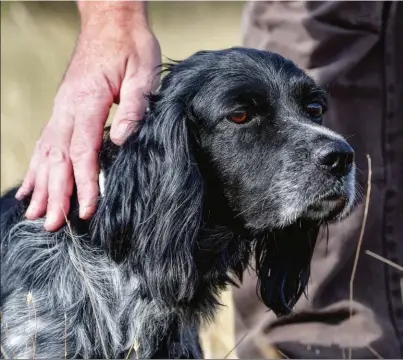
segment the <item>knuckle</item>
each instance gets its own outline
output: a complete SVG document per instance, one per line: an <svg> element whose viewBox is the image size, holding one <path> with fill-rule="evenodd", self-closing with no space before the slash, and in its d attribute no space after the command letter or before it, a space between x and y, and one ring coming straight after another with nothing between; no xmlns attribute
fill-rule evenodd
<svg viewBox="0 0 403 360"><path fill-rule="evenodd" d="M80 208L85 208L86 212L90 211L96 206L97 200L93 198L89 197L78 197L78 201L80 205Z"/></svg>
<svg viewBox="0 0 403 360"><path fill-rule="evenodd" d="M56 205L56 207L60 207L62 205L68 204L71 196L65 193L59 193L61 192L54 194L50 193L48 198L48 202L51 206Z"/></svg>
<svg viewBox="0 0 403 360"><path fill-rule="evenodd" d="M57 199L57 201L70 199L73 193L73 186L69 186L68 183L70 182L63 182L61 183L57 182L52 184L51 185L49 189L49 200Z"/></svg>
<svg viewBox="0 0 403 360"><path fill-rule="evenodd" d="M80 147L75 146L70 149L70 156L73 166L74 167L75 167L83 161L85 157L85 151L87 150Z"/></svg>
<svg viewBox="0 0 403 360"><path fill-rule="evenodd" d="M72 162L75 163L81 160L89 150L88 145L81 141L79 142L76 141L71 144L69 151Z"/></svg>
<svg viewBox="0 0 403 360"><path fill-rule="evenodd" d="M83 179L77 182L77 195L80 200L90 200L97 197L98 195L98 184L90 178L86 179Z"/></svg>
<svg viewBox="0 0 403 360"><path fill-rule="evenodd" d="M58 164L67 163L69 159L69 158L65 151L62 150L54 147L50 149L49 156L49 160L50 160L52 164Z"/></svg>
<svg viewBox="0 0 403 360"><path fill-rule="evenodd" d="M118 123L126 123L129 125L133 122L143 117L143 113L142 115L143 110L141 109L138 109L134 110L122 110L119 115Z"/></svg>
<svg viewBox="0 0 403 360"><path fill-rule="evenodd" d="M35 187L35 190L32 196L32 201L35 201L36 203L40 203L44 202L46 197L47 197L47 190L45 190L45 188L41 186L42 187Z"/></svg>
<svg viewBox="0 0 403 360"><path fill-rule="evenodd" d="M95 162L96 161L98 152L94 149L92 148L88 145L82 142L76 142L70 146L70 157L72 161L73 165L74 165L81 162L85 160L93 161Z"/></svg>
<svg viewBox="0 0 403 360"><path fill-rule="evenodd" d="M97 185L91 175L87 173L85 177L81 177L77 182L77 192L78 194L83 196L88 197L93 193L96 186Z"/></svg>
<svg viewBox="0 0 403 360"><path fill-rule="evenodd" d="M35 194L46 194L47 192L47 188L46 184L41 183L43 182L36 181L35 184Z"/></svg>
<svg viewBox="0 0 403 360"><path fill-rule="evenodd" d="M46 158L48 157L51 150L51 145L46 142L42 140L38 140L36 144L36 148L38 152L41 156Z"/></svg>
<svg viewBox="0 0 403 360"><path fill-rule="evenodd" d="M80 169L75 173L80 174L75 176L75 182L77 189L77 194L79 198L89 198L93 196L97 196L98 192L98 175L96 171L91 168L86 167L86 171L80 171Z"/></svg>

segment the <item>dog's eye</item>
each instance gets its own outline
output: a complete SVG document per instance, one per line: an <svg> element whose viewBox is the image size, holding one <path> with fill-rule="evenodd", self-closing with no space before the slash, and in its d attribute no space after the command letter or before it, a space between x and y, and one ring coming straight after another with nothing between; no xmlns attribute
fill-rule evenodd
<svg viewBox="0 0 403 360"><path fill-rule="evenodd" d="M231 113L229 117L229 121L230 119L231 121L239 124L244 123L248 120L248 113L245 111L236 111L232 113Z"/></svg>
<svg viewBox="0 0 403 360"><path fill-rule="evenodd" d="M322 116L323 114L323 108L321 104L317 103L310 103L306 108L308 115L314 118L318 118Z"/></svg>

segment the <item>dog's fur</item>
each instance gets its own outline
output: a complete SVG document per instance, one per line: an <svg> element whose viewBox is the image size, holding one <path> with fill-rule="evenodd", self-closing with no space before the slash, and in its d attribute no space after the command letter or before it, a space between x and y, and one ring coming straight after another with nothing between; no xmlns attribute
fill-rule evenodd
<svg viewBox="0 0 403 360"><path fill-rule="evenodd" d="M242 48L234 48L226 50L198 52L186 60L169 65L159 91L149 97L149 109L138 130L118 149L106 137L100 159L105 183L96 214L89 223L78 218L76 198L69 216L69 225L54 233L47 233L43 227L44 220L28 221L23 217L29 198L22 203L14 199L15 189L1 198L1 254L2 346L9 357L63 358L121 358L131 354L141 358L200 358L202 354L198 340L198 329L201 321L212 319L218 304L218 294L229 284L238 283L253 253L259 279L258 292L263 302L278 315L288 314L304 291L309 277L309 265L320 226L327 221L340 219L348 215L355 201L354 162L343 174L335 173L317 160L325 150L341 145L349 148L343 137L320 125L321 118L312 118L305 111L307 105L314 102L326 107L325 95L306 74L291 62L274 53ZM250 120L243 124L231 123L231 114L238 109L246 109ZM342 205L333 198L346 200Z"/></svg>

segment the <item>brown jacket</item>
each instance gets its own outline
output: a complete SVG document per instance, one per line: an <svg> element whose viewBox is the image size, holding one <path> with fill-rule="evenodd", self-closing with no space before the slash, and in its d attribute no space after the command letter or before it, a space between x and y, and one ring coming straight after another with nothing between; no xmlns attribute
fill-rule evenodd
<svg viewBox="0 0 403 360"><path fill-rule="evenodd" d="M312 273L308 291L308 299L302 298L297 305L295 315L279 320L258 301L255 290L256 280L246 272L244 286L234 292L237 336L239 341L247 332L247 337L238 345L238 355L242 358L262 358L267 344L273 344L289 358L349 358L348 349L352 347L352 358L403 358L403 272L367 255L364 250L369 250L403 266L403 2L332 2L248 2L244 15L244 46L275 51L291 59L304 68L327 90L330 96L330 110L325 120L327 126L345 135L356 150L359 182L365 192L368 172L366 153L372 158L372 187L368 218L354 282L354 316L349 316L349 286L355 254L363 217L363 203L347 221L330 227L329 243L322 239L318 243L312 263Z"/></svg>

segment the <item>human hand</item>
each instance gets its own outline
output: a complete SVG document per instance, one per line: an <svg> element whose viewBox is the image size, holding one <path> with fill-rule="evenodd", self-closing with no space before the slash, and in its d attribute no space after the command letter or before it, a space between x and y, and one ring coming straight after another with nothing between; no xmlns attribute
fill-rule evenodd
<svg viewBox="0 0 403 360"><path fill-rule="evenodd" d="M143 116L147 105L144 95L150 93L158 83L157 68L161 60L160 47L147 22L146 10L143 3L131 2L83 2L79 5L82 22L81 31L74 54L55 98L53 111L50 120L44 129L38 142L22 185L15 196L20 200L33 191L31 201L26 213L27 218L33 220L46 215L45 228L49 231L57 231L65 222L65 216L68 212L75 181L80 205L79 215L83 219L88 219L95 213L99 191L98 179L99 173L99 163L98 156L102 143L104 126L113 103L119 104L111 128L111 140L118 145L122 144L128 133Z"/></svg>

